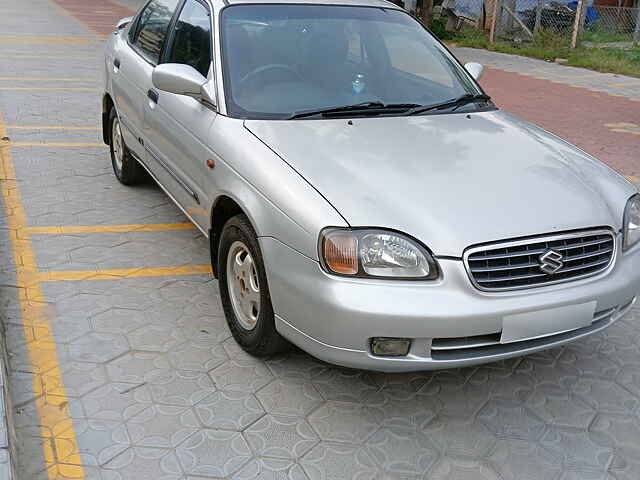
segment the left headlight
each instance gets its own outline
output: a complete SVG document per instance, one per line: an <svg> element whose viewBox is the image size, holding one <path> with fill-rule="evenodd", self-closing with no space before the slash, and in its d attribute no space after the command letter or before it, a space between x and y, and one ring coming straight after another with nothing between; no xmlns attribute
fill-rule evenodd
<svg viewBox="0 0 640 480"><path fill-rule="evenodd" d="M353 277L376 278L388 278L410 280L431 280L438 277L438 270L437 265L431 254L415 240L403 234L391 231L376 229L357 229L329 228L321 232L319 245L321 264L330 273Z"/></svg>
<svg viewBox="0 0 640 480"><path fill-rule="evenodd" d="M623 250L627 250L640 241L640 194L636 194L629 199L625 209L623 225L624 230L623 231Z"/></svg>

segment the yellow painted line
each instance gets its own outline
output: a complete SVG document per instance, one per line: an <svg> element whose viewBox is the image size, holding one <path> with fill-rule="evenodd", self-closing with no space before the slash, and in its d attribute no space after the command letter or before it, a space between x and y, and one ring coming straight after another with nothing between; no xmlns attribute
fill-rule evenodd
<svg viewBox="0 0 640 480"><path fill-rule="evenodd" d="M173 231L178 230L195 230L196 228L192 223L177 223L175 224L142 224L120 225L106 225L84 226L61 226L39 227L27 227L27 231L31 234L49 234L53 235L68 234L91 233L99 233L112 232L116 233L131 232Z"/></svg>
<svg viewBox="0 0 640 480"><path fill-rule="evenodd" d="M0 77L0 81L51 81L70 82L93 83L98 82L94 79L82 78L65 78L43 77Z"/></svg>
<svg viewBox="0 0 640 480"><path fill-rule="evenodd" d="M98 91L98 88L82 87L0 87L0 91Z"/></svg>
<svg viewBox="0 0 640 480"><path fill-rule="evenodd" d="M94 39L73 37L40 37L0 36L0 44L14 44L37 45L89 45Z"/></svg>
<svg viewBox="0 0 640 480"><path fill-rule="evenodd" d="M20 236L12 235L10 241L15 266L19 305L26 339L34 328L39 332L38 338L26 344L31 365L32 377L32 388L37 399L35 403L38 411L44 461L47 466L52 466L61 461L71 465L65 469L74 478L80 480L85 478L72 420L68 411L68 402L58 361L55 340L48 317L48 307L41 288L35 255L29 233ZM11 155L11 148L0 148L0 190L3 200L7 225L10 230L23 230L28 224ZM59 458L53 445L66 445L64 458ZM6 136L6 129L0 113L0 138ZM47 394L50 385L56 385L55 395ZM57 478L52 471L49 475L50 480Z"/></svg>
<svg viewBox="0 0 640 480"><path fill-rule="evenodd" d="M640 177L630 176L625 176L626 179L634 183L640 183Z"/></svg>
<svg viewBox="0 0 640 480"><path fill-rule="evenodd" d="M4 146L21 147L29 146L42 147L106 147L105 143L95 142L3 142L5 143L0 143L0 147Z"/></svg>
<svg viewBox="0 0 640 480"><path fill-rule="evenodd" d="M169 276L196 275L211 274L212 270L210 265L198 265L194 266L164 267L122 269L105 270L61 271L39 272L38 279L42 282L67 281L100 280L114 280L126 278Z"/></svg>
<svg viewBox="0 0 640 480"><path fill-rule="evenodd" d="M640 86L640 81L634 81L636 82L617 83L608 84L607 86L611 87L615 87L634 86Z"/></svg>
<svg viewBox="0 0 640 480"><path fill-rule="evenodd" d="M103 130L99 127L91 127L69 126L29 126L7 125L5 128L9 130L13 129L30 130L61 130L82 131L86 131L90 130L95 131Z"/></svg>

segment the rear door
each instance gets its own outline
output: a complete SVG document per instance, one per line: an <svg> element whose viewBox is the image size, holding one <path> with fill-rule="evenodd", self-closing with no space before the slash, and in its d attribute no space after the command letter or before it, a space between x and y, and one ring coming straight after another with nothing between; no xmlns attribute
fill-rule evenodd
<svg viewBox="0 0 640 480"><path fill-rule="evenodd" d="M215 154L209 148L208 134L217 116L215 109L192 97L157 91L157 102L146 102L144 116L144 135L149 149L164 169L162 182L174 198L197 224L204 227L208 225L213 186L212 177L213 171L206 167L207 160L215 158ZM207 4L198 0L185 0L174 24L163 57L162 63L174 63L190 65L209 80L214 78L212 63L212 30L211 13Z"/></svg>
<svg viewBox="0 0 640 480"><path fill-rule="evenodd" d="M114 99L123 129L123 136L128 147L142 160L146 159L145 150L143 144L143 132L144 106L147 100L148 92L152 89L151 76L153 69L159 61L165 42L171 21L179 0L150 0L137 17L131 26L127 35L120 38L115 49L112 68L112 75Z"/></svg>

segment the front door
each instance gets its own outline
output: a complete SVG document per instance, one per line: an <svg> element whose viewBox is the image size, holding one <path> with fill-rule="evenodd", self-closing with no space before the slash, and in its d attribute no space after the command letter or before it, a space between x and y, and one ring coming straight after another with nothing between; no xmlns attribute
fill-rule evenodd
<svg viewBox="0 0 640 480"><path fill-rule="evenodd" d="M205 229L208 224L210 207L212 200L210 176L213 172L207 168L207 161L215 157L209 146L209 133L217 115L214 109L195 98L156 90L158 100L146 102L144 114L144 134L149 150L164 167L169 177L164 185L175 199L196 223ZM211 16L207 5L197 0L185 0L169 38L163 57L162 63L174 63L190 65L208 79L213 79L212 63Z"/></svg>

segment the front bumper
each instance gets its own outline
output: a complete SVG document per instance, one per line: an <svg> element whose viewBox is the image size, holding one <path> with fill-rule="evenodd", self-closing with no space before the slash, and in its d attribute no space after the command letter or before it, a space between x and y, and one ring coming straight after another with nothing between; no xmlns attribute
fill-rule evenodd
<svg viewBox="0 0 640 480"><path fill-rule="evenodd" d="M459 367L500 360L553 347L602 330L626 314L631 308L640 290L640 246L624 253L619 250L615 264L601 274L581 280L526 290L496 293L481 292L473 287L461 260L451 259L438 259L443 278L435 282L412 282L351 279L327 275L316 262L272 238L262 237L260 241L267 269L270 291L276 317L276 327L281 334L307 352L328 362L350 367L384 371L406 371ZM537 339L508 343L498 342L505 316L560 307L597 301L593 323L586 327ZM402 357L379 357L370 352L371 337L398 337L413 339L409 355ZM460 348L431 350L435 340L452 339ZM467 347L480 344L473 339L484 339L484 346ZM498 338L497 344L489 342L491 338Z"/></svg>

